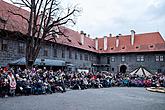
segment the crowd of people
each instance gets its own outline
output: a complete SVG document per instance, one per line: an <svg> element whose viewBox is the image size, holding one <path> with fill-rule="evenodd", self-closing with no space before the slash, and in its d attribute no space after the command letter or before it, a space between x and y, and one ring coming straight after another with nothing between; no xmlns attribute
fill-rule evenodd
<svg viewBox="0 0 165 110"><path fill-rule="evenodd" d="M70 72L64 72L60 70L56 71L44 69L32 68L31 70L27 69L22 70L19 68L0 68L0 96L3 97L19 95L31 95L50 94L58 92L62 93L69 89L76 90L81 90L91 88L97 88L118 87L125 87L123 86L132 87L152 87L150 86L157 87L165 87L165 75L160 73L155 74L150 76L139 76L135 74L134 75L119 73L113 74L115 73L105 72L98 72L90 73L92 72L87 73L83 72L82 73Z"/></svg>

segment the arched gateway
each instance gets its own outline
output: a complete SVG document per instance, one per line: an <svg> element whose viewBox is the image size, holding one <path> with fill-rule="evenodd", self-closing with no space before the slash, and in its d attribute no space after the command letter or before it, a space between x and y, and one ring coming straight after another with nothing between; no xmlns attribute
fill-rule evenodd
<svg viewBox="0 0 165 110"><path fill-rule="evenodd" d="M126 65L121 65L120 68L120 73L126 73L127 67Z"/></svg>

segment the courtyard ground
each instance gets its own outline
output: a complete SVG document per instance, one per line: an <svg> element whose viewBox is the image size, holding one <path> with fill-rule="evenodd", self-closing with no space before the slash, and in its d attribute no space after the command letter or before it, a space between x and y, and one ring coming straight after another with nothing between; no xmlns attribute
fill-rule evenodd
<svg viewBox="0 0 165 110"><path fill-rule="evenodd" d="M147 91L145 88L141 88L115 87L113 88L94 89L80 90L74 90L68 91L65 93L57 93L45 95L41 95L21 96L12 97L4 98L0 98L0 110L165 110L165 94Z"/></svg>

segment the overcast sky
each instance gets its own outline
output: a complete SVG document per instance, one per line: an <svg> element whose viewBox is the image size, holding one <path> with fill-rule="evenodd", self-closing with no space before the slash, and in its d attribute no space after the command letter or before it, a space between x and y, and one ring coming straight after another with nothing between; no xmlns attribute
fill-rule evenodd
<svg viewBox="0 0 165 110"><path fill-rule="evenodd" d="M83 8L83 12L81 14L75 27L75 29L79 31L82 30L94 37L109 35L110 32L114 35L123 34L130 34L130 30L132 29L136 31L136 33L153 32L158 31L162 34L161 35L165 37L165 0L72 0L72 3L78 4Z"/></svg>
<svg viewBox="0 0 165 110"><path fill-rule="evenodd" d="M136 31L136 33L140 33L151 32L159 31L165 39L165 0L62 0L68 3L65 4L78 4L83 10L80 17L78 18L76 26L72 28L77 31L81 31L82 30L88 34L90 34L92 38L108 35L111 33L113 35L124 34L122 35L129 34L130 34L130 30L132 29Z"/></svg>

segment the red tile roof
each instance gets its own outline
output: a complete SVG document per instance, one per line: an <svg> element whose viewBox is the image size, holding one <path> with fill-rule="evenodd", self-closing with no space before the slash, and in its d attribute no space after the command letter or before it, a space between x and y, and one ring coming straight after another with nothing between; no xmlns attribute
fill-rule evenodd
<svg viewBox="0 0 165 110"><path fill-rule="evenodd" d="M131 35L122 35L118 37L119 41L119 47L116 47L116 41L117 37L108 37L108 49L106 50L99 50L99 53L115 53L136 52L142 52L159 51L165 51L165 42L163 38L162 37L159 32L150 32L152 33L136 34L135 35L135 41L133 47L131 44ZM99 44L99 49L102 48L103 48L103 43L105 42L101 42L100 46ZM99 38L99 41L103 41L104 38Z"/></svg>
<svg viewBox="0 0 165 110"><path fill-rule="evenodd" d="M95 40L85 36L84 39L84 43L82 46L80 42L81 36L81 34L80 33L75 31L68 28L63 28L64 31L65 29L65 35L70 36L68 37L61 36L58 38L56 38L56 43L63 44L61 45L66 45L74 47L93 52L104 53L109 53L136 52L141 52L160 51L165 51L165 42L159 32L146 33L142 34L135 34L135 41L133 47L131 44L131 35L121 35L119 38L119 47L116 47L116 37L107 37L107 50L104 50L104 38L98 38L98 42L99 48L97 51L95 48ZM24 34L27 32L27 24L25 20L18 16L16 16L8 12L8 10L10 10L20 14L27 18L28 18L29 14L29 12L23 9L17 7L11 4L7 3L2 0L0 0L0 29L6 29L7 30L14 31L18 31ZM5 28L4 28L4 24L6 25Z"/></svg>
<svg viewBox="0 0 165 110"><path fill-rule="evenodd" d="M70 46L78 48L85 50L91 51L94 52L98 52L94 49L96 48L93 48L95 44L94 45L94 40L86 36L84 36L84 44L81 44L81 34L78 32L65 27L63 30L65 30L62 32L64 32L66 36L59 36L59 38L56 38L56 43Z"/></svg>
<svg viewBox="0 0 165 110"><path fill-rule="evenodd" d="M0 29L4 29L12 31L20 31L18 32L26 33L27 31L27 24L26 19L25 21L22 17L11 14L13 13L11 13L7 11L11 11L15 13L20 14L27 18L28 18L29 14L29 12L21 8L17 7L13 5L3 1L4 0L0 0Z"/></svg>

